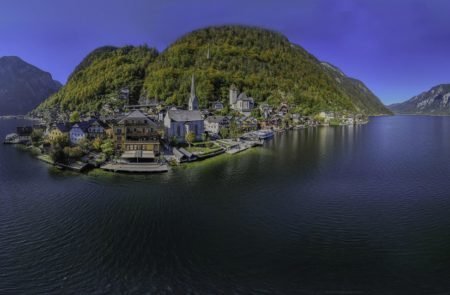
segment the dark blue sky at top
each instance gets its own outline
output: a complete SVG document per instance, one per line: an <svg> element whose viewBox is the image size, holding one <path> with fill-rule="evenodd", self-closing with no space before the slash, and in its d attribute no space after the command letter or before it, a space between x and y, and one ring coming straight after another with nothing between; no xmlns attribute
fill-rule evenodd
<svg viewBox="0 0 450 295"><path fill-rule="evenodd" d="M0 55L15 55L53 74L55 78L64 83L72 70L91 50L104 45L134 45L147 44L162 50L179 37L192 30L211 25L230 24L257 25L283 32L292 42L302 46L321 60L328 61L342 69L345 73L363 81L386 103L404 100L437 84L450 82L450 1L444 0L299 0L295 1L271 0L230 0L224 1L202 0L163 0L159 1L143 0L0 0Z"/></svg>

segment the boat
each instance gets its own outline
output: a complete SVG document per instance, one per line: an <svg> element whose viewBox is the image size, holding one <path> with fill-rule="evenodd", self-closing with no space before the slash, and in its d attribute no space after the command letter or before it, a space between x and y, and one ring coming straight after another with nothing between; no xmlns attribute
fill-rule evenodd
<svg viewBox="0 0 450 295"><path fill-rule="evenodd" d="M267 130L262 130L256 131L256 136L257 134L258 138L263 140L265 139L272 138L274 136L274 132L271 130L269 130L265 129Z"/></svg>
<svg viewBox="0 0 450 295"><path fill-rule="evenodd" d="M9 134L5 137L4 144L16 144L20 143L20 140L18 134L14 133L10 134Z"/></svg>

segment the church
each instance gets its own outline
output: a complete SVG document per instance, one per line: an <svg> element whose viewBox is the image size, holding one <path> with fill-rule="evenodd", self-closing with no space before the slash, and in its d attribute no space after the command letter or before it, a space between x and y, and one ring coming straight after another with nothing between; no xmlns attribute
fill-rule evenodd
<svg viewBox="0 0 450 295"><path fill-rule="evenodd" d="M229 100L230 108L239 112L247 116L249 116L251 112L254 107L254 99L251 97L247 97L247 96L244 91L238 95L238 90L235 85L230 86L230 91Z"/></svg>
<svg viewBox="0 0 450 295"><path fill-rule="evenodd" d="M188 132L193 132L195 135L197 141L202 140L202 136L204 132L204 123L201 112L200 113L198 99L195 92L195 79L192 75L191 89L188 106L188 110L182 110L174 109L168 110L164 119L165 137L168 141L174 139L178 142L185 142L185 137Z"/></svg>

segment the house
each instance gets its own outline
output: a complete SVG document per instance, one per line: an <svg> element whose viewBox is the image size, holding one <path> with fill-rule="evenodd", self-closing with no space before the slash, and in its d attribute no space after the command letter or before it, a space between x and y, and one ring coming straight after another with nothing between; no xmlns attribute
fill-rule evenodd
<svg viewBox="0 0 450 295"><path fill-rule="evenodd" d="M247 97L247 95L243 92L238 95L238 89L233 84L230 88L229 100L230 108L237 111L247 115L249 115L251 111L254 107L254 99L251 97Z"/></svg>
<svg viewBox="0 0 450 295"><path fill-rule="evenodd" d="M270 117L273 111L272 107L270 107L270 105L266 103L263 103L259 105L259 109L261 114L264 119L266 119Z"/></svg>
<svg viewBox="0 0 450 295"><path fill-rule="evenodd" d="M206 132L213 134L219 134L220 130L223 128L229 128L230 121L227 117L223 116L209 116L211 117L207 117L204 121L204 128Z"/></svg>
<svg viewBox="0 0 450 295"><path fill-rule="evenodd" d="M113 126L113 134L116 144L116 150L121 152L130 151L152 151L154 156L158 155L160 151L160 136L157 130L156 124L143 113L139 110L135 110L124 117Z"/></svg>
<svg viewBox="0 0 450 295"><path fill-rule="evenodd" d="M104 122L98 119L92 119L90 120L89 121L89 125L87 130L88 136L89 139L102 138L107 134L107 130L111 128Z"/></svg>
<svg viewBox="0 0 450 295"><path fill-rule="evenodd" d="M216 102L211 102L210 105L211 106L210 109L214 111L219 111L224 109L224 107L223 103L219 101L214 101Z"/></svg>
<svg viewBox="0 0 450 295"><path fill-rule="evenodd" d="M89 122L85 121L83 122L78 122L73 124L69 132L69 138L71 143L74 144L79 144L80 141L88 137L88 134Z"/></svg>
<svg viewBox="0 0 450 295"><path fill-rule="evenodd" d="M165 116L164 121L165 137L169 140L174 139L178 142L185 142L185 137L188 132L194 132L196 140L201 140L204 132L204 123L202 114L199 110L199 106L198 99L195 93L195 84L194 77L192 77L191 91L189 101L188 110L182 110L172 109L168 110Z"/></svg>
<svg viewBox="0 0 450 295"><path fill-rule="evenodd" d="M281 116L285 116L289 111L289 106L285 103L281 103L278 110L278 115Z"/></svg>
<svg viewBox="0 0 450 295"><path fill-rule="evenodd" d="M71 124L67 123L56 123L51 126L50 127L48 132L48 138L51 140L53 140L58 137L66 134L68 135L71 128Z"/></svg>
<svg viewBox="0 0 450 295"><path fill-rule="evenodd" d="M33 129L31 126L27 126L25 127L17 127L16 129L16 133L18 136L18 142L21 143L27 143L31 142L31 135L33 131Z"/></svg>
<svg viewBox="0 0 450 295"><path fill-rule="evenodd" d="M292 120L295 125L298 125L302 123L302 119L300 114L296 113L295 113L293 114L292 115Z"/></svg>
<svg viewBox="0 0 450 295"><path fill-rule="evenodd" d="M250 116L248 117L242 117L240 122L240 126L241 130L245 132L254 131L258 129L258 120L255 118Z"/></svg>
<svg viewBox="0 0 450 295"><path fill-rule="evenodd" d="M119 99L124 100L128 102L129 102L130 95L130 91L129 88L125 88L127 87L120 89L119 93L118 95Z"/></svg>

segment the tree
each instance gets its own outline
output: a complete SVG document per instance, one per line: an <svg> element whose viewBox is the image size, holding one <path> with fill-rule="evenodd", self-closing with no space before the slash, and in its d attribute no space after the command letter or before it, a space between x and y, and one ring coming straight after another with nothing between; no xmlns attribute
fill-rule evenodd
<svg viewBox="0 0 450 295"><path fill-rule="evenodd" d="M109 157L113 155L114 153L114 144L111 139L106 139L102 145L101 144L101 149L103 153Z"/></svg>
<svg viewBox="0 0 450 295"><path fill-rule="evenodd" d="M95 138L93 142L92 141L92 146L95 151L101 151L101 148L103 143L101 139L99 138Z"/></svg>
<svg viewBox="0 0 450 295"><path fill-rule="evenodd" d="M80 120L80 115L78 111L75 111L71 113L69 121L71 122L69 123L73 123L81 121Z"/></svg>
<svg viewBox="0 0 450 295"><path fill-rule="evenodd" d="M209 134L205 132L205 133L202 134L202 141L205 142L209 139Z"/></svg>
<svg viewBox="0 0 450 295"><path fill-rule="evenodd" d="M62 149L70 144L69 138L67 134L63 134L61 135L55 136L50 142L53 148L60 148L62 151Z"/></svg>
<svg viewBox="0 0 450 295"><path fill-rule="evenodd" d="M67 160L66 153L65 155L64 149L69 146L70 143L69 138L67 134L63 134L61 135L56 136L50 141L51 147L50 156L54 162L65 163Z"/></svg>
<svg viewBox="0 0 450 295"><path fill-rule="evenodd" d="M196 137L195 133L191 131L190 131L186 133L185 138L186 142L190 145L188 146L191 147L191 144L195 141Z"/></svg>
<svg viewBox="0 0 450 295"><path fill-rule="evenodd" d="M222 127L219 132L220 135L223 139L228 137L229 135L229 129L225 127Z"/></svg>
<svg viewBox="0 0 450 295"><path fill-rule="evenodd" d="M229 134L232 139L236 139L238 136L239 138L240 130L238 126L235 121L232 121L230 124Z"/></svg>
<svg viewBox="0 0 450 295"><path fill-rule="evenodd" d="M88 153L91 148L91 142L86 138L82 138L78 143L78 145L80 148L84 153Z"/></svg>
<svg viewBox="0 0 450 295"><path fill-rule="evenodd" d="M31 140L33 145L35 146L39 146L41 144L43 136L43 132L42 130L34 129L31 134Z"/></svg>
<svg viewBox="0 0 450 295"><path fill-rule="evenodd" d="M63 153L64 152L66 158L72 160L76 160L80 159L83 155L84 154L81 148L77 146L75 147L70 147L68 146L63 149Z"/></svg>

